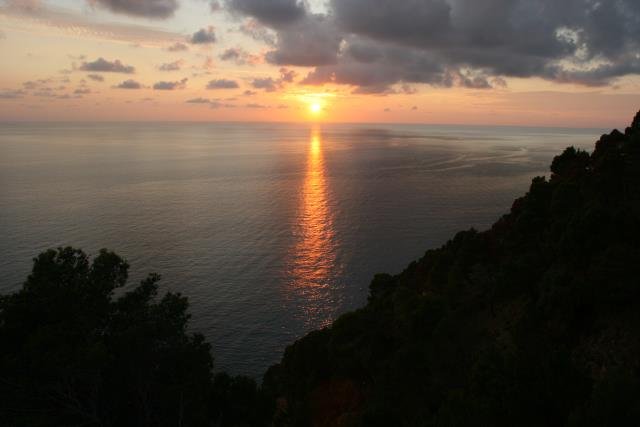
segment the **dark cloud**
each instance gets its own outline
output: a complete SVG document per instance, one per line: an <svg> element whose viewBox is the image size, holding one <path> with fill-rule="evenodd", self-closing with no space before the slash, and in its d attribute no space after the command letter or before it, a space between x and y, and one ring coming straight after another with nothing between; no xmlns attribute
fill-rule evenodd
<svg viewBox="0 0 640 427"><path fill-rule="evenodd" d="M91 4L98 5L113 12L118 13L135 16L140 16L149 18L162 19L172 16L179 6L178 0L88 0Z"/></svg>
<svg viewBox="0 0 640 427"><path fill-rule="evenodd" d="M87 78L91 79L91 80L99 82L103 82L104 81L104 77L102 75L96 74L90 74L86 76L88 77Z"/></svg>
<svg viewBox="0 0 640 427"><path fill-rule="evenodd" d="M268 62L279 65L310 66L326 65L336 63L342 37L329 19L321 15L309 15L280 30L274 50L267 53L266 58Z"/></svg>
<svg viewBox="0 0 640 427"><path fill-rule="evenodd" d="M357 42L352 40L353 46L356 46L357 55L362 55L366 52L366 58L376 58L374 62L368 61L362 62L350 52L351 44L345 51L338 64L318 67L307 75L302 83L309 84L315 84L334 83L355 86L357 93L367 94L371 93L380 94L393 93L391 86L399 82L410 83L424 83L436 86L448 87L454 85L453 77L444 64L436 57L426 52L396 46L361 40Z"/></svg>
<svg viewBox="0 0 640 427"><path fill-rule="evenodd" d="M140 89L143 87L140 83L134 80L130 79L126 80L115 86L114 87L114 88L123 89L134 89L132 90Z"/></svg>
<svg viewBox="0 0 640 427"><path fill-rule="evenodd" d="M560 82L570 82L592 85L606 84L616 77L640 72L640 62L637 55L640 50L640 2L633 0L599 1L593 0L568 0L560 2L553 0L396 0L331 0L331 7L338 26L346 33L428 52L436 56L450 68L461 70L470 69L488 76L539 77ZM487 87L484 77L465 78L464 72L458 71L459 84L471 87Z"/></svg>
<svg viewBox="0 0 640 427"><path fill-rule="evenodd" d="M84 87L80 88L79 88L74 91L74 94L79 95L91 94L92 92L92 90L88 88Z"/></svg>
<svg viewBox="0 0 640 427"><path fill-rule="evenodd" d="M131 74L135 72L135 68L124 64L119 60L109 61L101 57L96 60L92 62L85 62L78 68L83 71L96 72L107 72L120 73Z"/></svg>
<svg viewBox="0 0 640 427"><path fill-rule="evenodd" d="M237 82L233 80L223 79L218 79L216 80L212 80L208 83L207 88L208 89L234 89L239 88L239 86Z"/></svg>
<svg viewBox="0 0 640 427"><path fill-rule="evenodd" d="M193 44L211 44L216 42L216 37L214 28L210 26L211 27L201 29L194 33L189 41Z"/></svg>
<svg viewBox="0 0 640 427"><path fill-rule="evenodd" d="M393 40L401 43L421 45L432 43L448 34L450 26L451 12L452 7L446 0L332 0L331 4L337 23L345 32L363 35L384 40ZM476 3L488 3L481 0L475 0Z"/></svg>
<svg viewBox="0 0 640 427"><path fill-rule="evenodd" d="M276 42L276 34L271 30L256 20L254 19L248 19L239 27L239 31L243 34L257 41L259 41L271 46L274 46Z"/></svg>
<svg viewBox="0 0 640 427"><path fill-rule="evenodd" d="M162 64L157 68L161 71L177 71L181 70L183 65L184 65L184 61L181 59L175 61L163 64Z"/></svg>
<svg viewBox="0 0 640 427"><path fill-rule="evenodd" d="M260 104L254 103L250 103L245 105L245 108L254 109L264 109L268 108L267 106Z"/></svg>
<svg viewBox="0 0 640 427"><path fill-rule="evenodd" d="M153 85L153 89L158 90L171 90L184 89L188 80L189 79L185 78L179 81L162 81L158 82Z"/></svg>
<svg viewBox="0 0 640 427"><path fill-rule="evenodd" d="M248 16L250 16L267 25L275 27L279 27L287 25L304 17L306 13L305 3L300 0L227 0L226 3L228 8L233 11Z"/></svg>
<svg viewBox="0 0 640 427"><path fill-rule="evenodd" d="M608 85L620 76L640 74L640 0L329 0L327 15L312 14L298 0L228 0L227 5L232 11L251 17L275 31L274 49L266 54L266 60L274 64L318 67L309 74L305 82L318 84L331 82L356 86L358 91L383 93L395 90L394 86L409 83L423 83L446 87L454 85L477 89L484 89L503 84L506 77L537 77L561 83L574 83L591 86ZM269 81L259 82L269 90Z"/></svg>

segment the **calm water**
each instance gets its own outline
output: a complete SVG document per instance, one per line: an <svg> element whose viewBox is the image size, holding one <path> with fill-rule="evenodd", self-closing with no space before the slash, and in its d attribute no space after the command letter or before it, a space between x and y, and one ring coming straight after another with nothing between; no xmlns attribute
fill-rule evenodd
<svg viewBox="0 0 640 427"><path fill-rule="evenodd" d="M0 293L17 289L30 270L31 258L46 248L72 244L92 254L104 247L115 250L131 262L133 279L138 280L149 272L161 272L164 288L182 292L190 297L193 329L204 333L214 346L217 368L255 376L279 359L285 346L308 331L326 325L339 314L362 305L366 300L368 282L375 272L398 272L427 249L443 244L455 231L472 227L484 229L510 207L513 198L525 192L532 177L546 174L551 158L569 144L590 149L600 132L596 130L367 125L166 124L2 124L0 134Z"/></svg>

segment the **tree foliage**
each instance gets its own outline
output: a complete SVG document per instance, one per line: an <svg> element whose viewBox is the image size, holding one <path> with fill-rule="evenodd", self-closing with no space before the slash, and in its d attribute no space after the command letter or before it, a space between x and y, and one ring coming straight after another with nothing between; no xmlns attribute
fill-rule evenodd
<svg viewBox="0 0 640 427"><path fill-rule="evenodd" d="M267 425L270 407L253 380L241 377L231 378L222 374L212 377L213 361L210 346L201 334L190 334L187 329L189 319L187 298L175 293L158 296L159 275L151 274L136 287L126 292L121 289L127 282L129 265L115 253L103 250L92 261L79 249L62 248L44 252L34 259L33 270L20 291L0 298L0 424L14 426L205 426Z"/></svg>

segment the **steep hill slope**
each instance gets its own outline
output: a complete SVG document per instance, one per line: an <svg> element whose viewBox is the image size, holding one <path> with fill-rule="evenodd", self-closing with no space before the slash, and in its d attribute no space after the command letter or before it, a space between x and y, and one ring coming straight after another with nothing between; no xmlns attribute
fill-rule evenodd
<svg viewBox="0 0 640 427"><path fill-rule="evenodd" d="M440 249L431 250L397 276L377 275L371 283L369 303L362 309L342 316L329 328L311 333L288 348L281 362L265 374L264 388L278 399L278 425L469 426L640 425L640 112L624 133L614 131L598 140L593 154L569 148L553 160L550 179L535 177L527 194L514 202L511 211L486 231L462 231Z"/></svg>

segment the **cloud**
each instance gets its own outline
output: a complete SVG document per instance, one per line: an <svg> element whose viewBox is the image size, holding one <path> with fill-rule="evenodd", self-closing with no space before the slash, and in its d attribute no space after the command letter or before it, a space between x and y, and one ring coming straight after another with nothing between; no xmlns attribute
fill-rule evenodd
<svg viewBox="0 0 640 427"><path fill-rule="evenodd" d="M244 15L253 17L264 24L275 27L280 27L292 23L305 16L306 10L304 2L300 0L226 0L227 8L234 12Z"/></svg>
<svg viewBox="0 0 640 427"><path fill-rule="evenodd" d="M221 100L203 98L201 97L190 99L184 102L191 104L195 104L208 105L211 109L228 108L236 108L235 104L232 104L220 101Z"/></svg>
<svg viewBox="0 0 640 427"><path fill-rule="evenodd" d="M261 104L253 103L249 103L245 105L245 108L254 109L266 109L270 107Z"/></svg>
<svg viewBox="0 0 640 427"><path fill-rule="evenodd" d="M262 89L268 92L272 92L277 90L280 86L279 81L269 77L265 78L257 78L253 79L251 83L252 87L258 89Z"/></svg>
<svg viewBox="0 0 640 427"><path fill-rule="evenodd" d="M24 89L31 90L39 88L42 88L55 82L54 81L54 80L50 78L44 78L46 79L31 80L24 82L23 81L22 87L23 85ZM51 88L47 88L50 89L51 91Z"/></svg>
<svg viewBox="0 0 640 427"><path fill-rule="evenodd" d="M111 12L135 16L158 19L164 19L172 16L179 6L178 0L88 0L90 4L100 6L111 11Z"/></svg>
<svg viewBox="0 0 640 427"><path fill-rule="evenodd" d="M177 71L181 70L183 65L184 65L184 60L180 59L175 61L167 63L162 64L157 68L161 71Z"/></svg>
<svg viewBox="0 0 640 427"><path fill-rule="evenodd" d="M74 91L74 94L79 95L91 94L92 92L92 90L88 88L84 87L80 88L79 88Z"/></svg>
<svg viewBox="0 0 640 427"><path fill-rule="evenodd" d="M255 19L248 19L239 27L239 31L243 34L253 39L264 43L270 46L274 46L276 42L276 34Z"/></svg>
<svg viewBox="0 0 640 427"><path fill-rule="evenodd" d="M333 24L331 20L321 15L309 15L278 32L277 42L274 50L267 53L266 58L268 62L279 65L308 66L324 65L336 63L342 37Z"/></svg>
<svg viewBox="0 0 640 427"><path fill-rule="evenodd" d="M289 70L285 68L280 68L280 77L276 79L271 77L261 78L254 78L251 82L252 87L256 89L262 89L268 92L273 92L283 87L287 83L292 83L297 75L296 71Z"/></svg>
<svg viewBox="0 0 640 427"><path fill-rule="evenodd" d="M332 0L331 5L336 21L345 32L367 36L387 41L395 41L402 44L429 45L442 37L446 37L451 27L451 5L444 0ZM466 3L476 2L481 3L485 6L496 1L470 0ZM497 0L503 3L507 1ZM514 4L513 0L508 1Z"/></svg>
<svg viewBox="0 0 640 427"><path fill-rule="evenodd" d="M88 74L87 77L88 78L94 81L101 82L105 81L104 80L104 78L102 75L96 74Z"/></svg>
<svg viewBox="0 0 640 427"><path fill-rule="evenodd" d="M216 37L214 28L210 25L209 27L201 29L195 32L192 36L190 40L191 44L211 44L216 42Z"/></svg>
<svg viewBox="0 0 640 427"><path fill-rule="evenodd" d="M487 76L520 77L539 77L554 81L594 85L609 84L615 77L640 73L640 24L640 3L633 0L603 1L585 0L569 0L561 2L550 0L427 0L423 1L407 0L331 0L331 10L338 26L345 33L430 53L459 74L463 69L471 69L473 73ZM458 75L460 84L470 87L486 87L485 77L466 79L463 72Z"/></svg>
<svg viewBox="0 0 640 427"><path fill-rule="evenodd" d="M238 65L252 65L257 64L261 62L261 58L257 55L253 55L241 48L227 48L223 53L218 56L223 61L232 61Z"/></svg>
<svg viewBox="0 0 640 427"><path fill-rule="evenodd" d="M211 109L230 108L236 108L236 105L215 100L212 100L209 105Z"/></svg>
<svg viewBox="0 0 640 427"><path fill-rule="evenodd" d="M451 87L454 83L453 77L445 65L436 57L427 52L417 51L412 49L360 40L348 46L337 64L318 67L307 75L303 82L305 84L320 84L331 83L356 86L356 93L367 94L385 94L394 92L391 86L399 82L410 83L423 83L443 87ZM351 46L355 46L355 56L351 51ZM365 62L360 58L366 58Z"/></svg>
<svg viewBox="0 0 640 427"><path fill-rule="evenodd" d="M227 0L227 6L232 12L250 17L275 31L274 49L266 54L267 61L274 64L316 67L305 81L354 85L359 92L390 92L396 84L423 83L445 87L454 86L483 89L502 85L507 77L527 78L536 77L556 82L596 86L612 84L618 77L640 74L640 2L633 0L598 1L594 0L395 0L329 0L326 14L311 14L301 1L293 0Z"/></svg>
<svg viewBox="0 0 640 427"><path fill-rule="evenodd" d="M212 80L208 83L207 88L208 89L232 89L239 88L239 86L237 82L233 80L221 79L217 79L219 80Z"/></svg>
<svg viewBox="0 0 640 427"><path fill-rule="evenodd" d="M158 90L171 90L184 89L188 80L189 79L185 78L179 81L162 81L158 82L153 85L153 89Z"/></svg>
<svg viewBox="0 0 640 427"><path fill-rule="evenodd" d="M124 64L119 60L109 61L101 57L96 60L92 62L85 62L78 68L83 71L96 72L106 72L121 73L132 74L135 72L135 68Z"/></svg>
<svg viewBox="0 0 640 427"><path fill-rule="evenodd" d="M130 79L126 80L115 86L113 87L115 88L120 89L124 89L135 90L140 89L144 86L142 84L134 80Z"/></svg>
<svg viewBox="0 0 640 427"><path fill-rule="evenodd" d="M16 99L24 97L27 93L23 90L17 89L19 90L8 89L4 89L6 90L0 90L0 99Z"/></svg>
<svg viewBox="0 0 640 427"><path fill-rule="evenodd" d="M206 98L198 97L200 98L195 98L187 100L186 103L199 104L206 104L210 103L210 100Z"/></svg>
<svg viewBox="0 0 640 427"><path fill-rule="evenodd" d="M294 70L290 70L285 68L280 68L279 73L280 71L280 81L284 83L291 83L293 82L297 75L297 74Z"/></svg>
<svg viewBox="0 0 640 427"><path fill-rule="evenodd" d="M14 28L24 31L32 31L36 28L54 28L68 35L85 39L89 37L98 39L122 41L152 45L161 45L181 39L183 35L172 32L137 24L106 23L93 19L91 14L77 12L73 10L47 4L32 0L26 1L13 0L9 1L5 0L4 6L0 6L0 17L11 19Z"/></svg>
<svg viewBox="0 0 640 427"><path fill-rule="evenodd" d="M167 47L166 50L172 52L177 52L186 51L190 48L185 44L180 42L177 42Z"/></svg>

